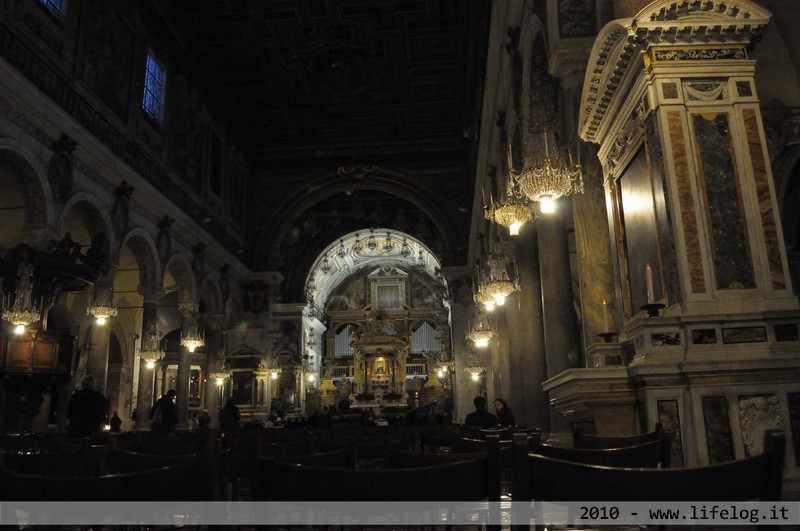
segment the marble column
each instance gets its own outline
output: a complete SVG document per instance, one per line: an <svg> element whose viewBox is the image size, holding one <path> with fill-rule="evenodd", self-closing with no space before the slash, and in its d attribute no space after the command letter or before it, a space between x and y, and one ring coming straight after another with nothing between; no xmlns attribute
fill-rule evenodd
<svg viewBox="0 0 800 531"><path fill-rule="evenodd" d="M107 321L100 325L95 318L90 325L89 336L89 350L87 358L86 374L95 377L95 389L107 396L108 363L110 335L110 325ZM113 286L110 279L113 278L113 269L99 277L95 285L91 304L105 305L109 306L113 304Z"/></svg>
<svg viewBox="0 0 800 531"><path fill-rule="evenodd" d="M520 384L515 388L513 410L517 422L531 428L550 429L550 410L548 404L548 398L541 385L547 378L547 363L545 355L542 298L538 249L538 235L535 225L528 224L516 238L515 258L517 265L520 291L515 300L511 301L512 306L506 309L509 320L509 332L515 346L511 352L512 371L519 376L513 379Z"/></svg>
<svg viewBox="0 0 800 531"><path fill-rule="evenodd" d="M572 287L571 271L567 236L566 217L571 214L568 199L561 198L558 202L556 210L552 215L541 215L537 222L539 259L541 284L545 347L548 378L552 378L570 368L579 367L580 357ZM561 436L571 431L565 419L559 414L551 413L551 433Z"/></svg>
<svg viewBox="0 0 800 531"><path fill-rule="evenodd" d="M204 318L206 324L204 349L206 353L205 380L203 407L212 412L216 411L219 405L219 399L216 381L208 376L217 370L222 362L221 357L223 334L221 330L222 323L224 319L224 315L220 314L206 315Z"/></svg>
<svg viewBox="0 0 800 531"><path fill-rule="evenodd" d="M135 429L147 429L150 425L149 412L155 399L154 377L157 367L151 369L147 368L146 363L141 359L139 366L137 397L136 407L137 413L135 424ZM158 297L153 290L140 290L144 298L142 310L141 347L144 348L148 334L156 332Z"/></svg>
<svg viewBox="0 0 800 531"><path fill-rule="evenodd" d="M191 354L187 348L181 345L179 348L179 360L176 378L175 390L176 392L176 412L178 419L177 427L187 427L190 425L189 418L189 392L191 373ZM181 317L182 329L185 333L189 330L195 330L195 314L197 310L197 306L193 303L184 302L179 304L179 309Z"/></svg>

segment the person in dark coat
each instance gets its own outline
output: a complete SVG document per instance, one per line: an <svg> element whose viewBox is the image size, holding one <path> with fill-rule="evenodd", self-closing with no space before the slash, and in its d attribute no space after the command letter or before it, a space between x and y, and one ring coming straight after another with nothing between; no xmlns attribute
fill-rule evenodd
<svg viewBox="0 0 800 531"><path fill-rule="evenodd" d="M210 429L211 420L212 420L210 415L207 409L203 409L197 416L198 428L201 430L206 431Z"/></svg>
<svg viewBox="0 0 800 531"><path fill-rule="evenodd" d="M176 396L176 390L169 390L156 402L150 412L151 426L152 431L165 435L173 431L178 422L174 401Z"/></svg>
<svg viewBox="0 0 800 531"><path fill-rule="evenodd" d="M121 433L122 420L119 416L116 410L112 415L109 421L110 429L110 433Z"/></svg>
<svg viewBox="0 0 800 531"><path fill-rule="evenodd" d="M95 376L88 375L83 378L80 389L74 392L68 403L66 415L69 420L67 431L69 437L88 437L100 431L107 414L106 400L102 393L95 389Z"/></svg>
<svg viewBox="0 0 800 531"><path fill-rule="evenodd" d="M220 430L224 433L233 433L239 430L239 423L241 416L239 409L234 403L231 397L227 401L225 406L219 411Z"/></svg>
<svg viewBox="0 0 800 531"><path fill-rule="evenodd" d="M515 427L516 423L513 414L504 399L500 398L496 398L494 402L498 423L500 427L508 428Z"/></svg>
<svg viewBox="0 0 800 531"><path fill-rule="evenodd" d="M482 396L478 396L473 399L473 404L475 408L474 412L468 414L465 419L465 425L470 426L475 426L484 429L494 428L497 427L498 422L497 418L486 410L486 399Z"/></svg>

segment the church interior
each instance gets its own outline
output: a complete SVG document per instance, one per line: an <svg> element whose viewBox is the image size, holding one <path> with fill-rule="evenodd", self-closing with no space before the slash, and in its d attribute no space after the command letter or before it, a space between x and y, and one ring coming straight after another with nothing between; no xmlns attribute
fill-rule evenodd
<svg viewBox="0 0 800 531"><path fill-rule="evenodd" d="M417 450L460 431L481 395L494 415L498 397L514 415L512 428L551 446L574 447L579 437L633 437L661 430L669 431L669 467L690 469L743 460L765 453L769 434L779 429L784 438L781 499L800 500L800 32L800 5L794 0L279 0L269 2L151 0L14 0L0 5L0 274L3 306L0 334L0 434L6 453L22 440L66 440L69 399L88 375L106 399L107 417L91 440L144 444L152 427L151 408L169 390L176 390L173 440L192 441L208 411L211 433L220 433L219 411L230 401L239 409L243 448L264 436L258 455L316 429L352 445L360 438L383 448L417 433ZM390 458L364 444L355 463L368 468ZM275 478L293 475L273 462ZM122 423L109 433L112 414Z"/></svg>

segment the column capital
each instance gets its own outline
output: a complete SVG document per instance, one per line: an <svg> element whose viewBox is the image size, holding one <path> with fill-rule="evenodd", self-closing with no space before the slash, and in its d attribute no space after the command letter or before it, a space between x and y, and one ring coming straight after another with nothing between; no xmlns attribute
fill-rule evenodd
<svg viewBox="0 0 800 531"><path fill-rule="evenodd" d="M191 301L184 301L178 303L178 309L180 314L183 318L187 318L192 316L197 313L199 308L197 304Z"/></svg>
<svg viewBox="0 0 800 531"><path fill-rule="evenodd" d="M151 285L141 284L137 286L137 292L143 296L144 302L146 304L151 303L156 304L163 293L163 289L157 286Z"/></svg>

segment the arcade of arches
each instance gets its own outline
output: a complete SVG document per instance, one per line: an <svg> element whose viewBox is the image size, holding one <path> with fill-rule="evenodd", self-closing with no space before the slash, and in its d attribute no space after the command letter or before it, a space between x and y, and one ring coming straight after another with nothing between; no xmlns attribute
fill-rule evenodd
<svg viewBox="0 0 800 531"><path fill-rule="evenodd" d="M471 75L483 76L459 113L456 140L434 129L448 107L418 129L421 152L399 153L406 137L373 150L364 139L359 149L303 144L314 164L278 158L285 144L259 144L275 132L258 132L226 117L209 76L147 16L72 0L56 15L36 0L20 0L0 6L0 263L5 311L26 303L37 315L22 334L4 320L0 350L3 431L63 431L67 399L85 374L94 376L126 430L150 428L146 412L162 393L175 388L180 428L191 429L201 408L213 412L231 397L247 420L262 421L272 412L301 419L321 410L371 411L386 419L423 407L447 421L462 422L477 394L507 399L520 425L541 428L551 441L567 442L574 429L612 435L648 431L659 421L675 433L674 462L697 466L758 453L762 430L778 426L787 432L787 492L800 492L800 312L797 295L800 248L800 8L794 0L519 0L476 2L472 30L481 27L486 41L469 40ZM526 124L536 104L555 111L559 140L582 165L583 192L559 198L554 215L539 213L515 236L486 217L486 203L506 197L511 172L524 166ZM161 123L140 112L146 50L160 52L168 76ZM490 313L478 308L476 287L497 255L508 257L501 267L516 290ZM458 46L431 38L408 46L429 62ZM353 80L337 78L321 101L341 104ZM481 320L494 331L486 347L476 347L466 335ZM79 31L106 23L117 30L105 40ZM115 309L102 325L88 312L103 306ZM409 127L397 111L397 136Z"/></svg>

